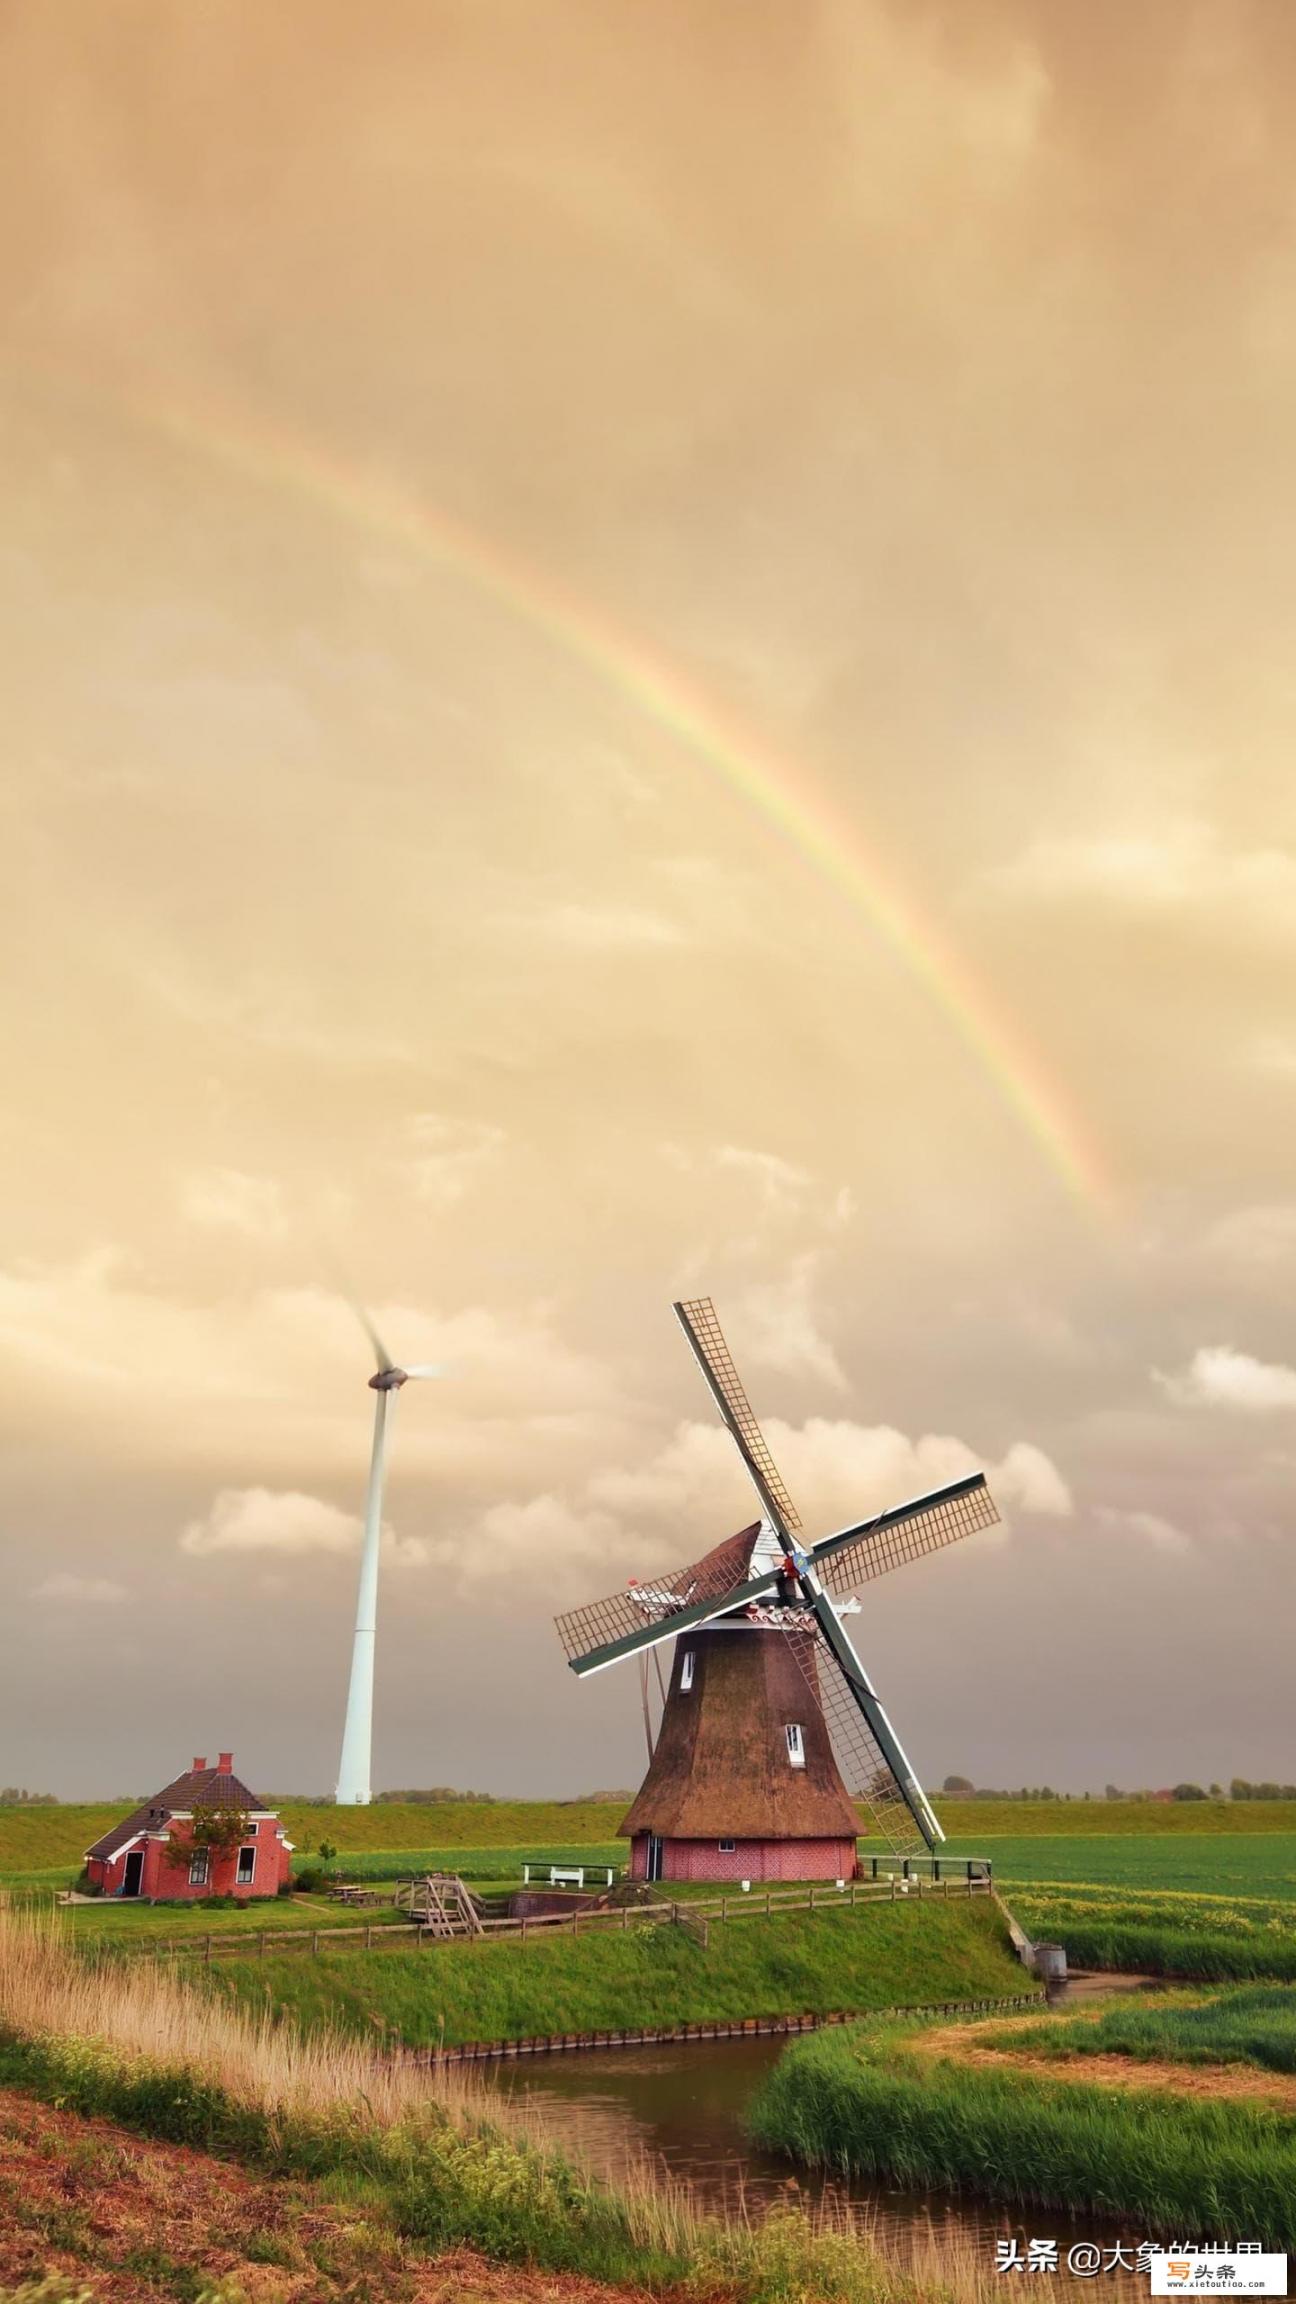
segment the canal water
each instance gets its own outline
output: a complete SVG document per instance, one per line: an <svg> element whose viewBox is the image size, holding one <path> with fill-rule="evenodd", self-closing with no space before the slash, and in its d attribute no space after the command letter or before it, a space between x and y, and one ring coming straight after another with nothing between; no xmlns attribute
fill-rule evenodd
<svg viewBox="0 0 1296 2304"><path fill-rule="evenodd" d="M1016 2237L1024 2258L1031 2238L1057 2241L1060 2279L1070 2291L1113 2297L1147 2293L1147 2274L1104 2270L1089 2278L1067 2272L1067 2251L1076 2243L1095 2242L1108 2251L1121 2242L1132 2257L1142 2235L1106 2216L1077 2216L1053 2209L1007 2210L967 2195L907 2191L876 2182L826 2176L751 2145L742 2126L746 2106L789 2043L779 2036L567 2053L478 2067L491 2086L526 2108L542 2136L594 2171L614 2181L646 2162L711 2209L758 2219L773 2206L797 2205L851 2226L896 2260L961 2258L984 2268L994 2283L997 2241ZM1133 1989L1142 1979L1077 1979L1056 1996L1058 2006L1073 2006L1096 1989Z"/></svg>

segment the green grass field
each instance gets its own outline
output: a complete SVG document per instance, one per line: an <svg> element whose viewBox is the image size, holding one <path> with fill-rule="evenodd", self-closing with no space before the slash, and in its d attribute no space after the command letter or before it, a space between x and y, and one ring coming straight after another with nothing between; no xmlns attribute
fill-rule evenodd
<svg viewBox="0 0 1296 2304"><path fill-rule="evenodd" d="M623 1812L621 1803L535 1802L380 1804L343 1810L284 1801L279 1812L300 1854L329 1838L348 1857L374 1852L481 1849L591 1848L612 1842ZM1296 1851L1296 1803L990 1802L960 1801L936 1802L953 1848L994 1855L998 1842L1007 1861L1018 1863L1023 1845L1140 1841L1151 1835L1160 1843L1236 1837L1251 1841L1286 1835ZM51 1807L0 1806L0 1881L77 1869L86 1848L130 1808L126 1801Z"/></svg>
<svg viewBox="0 0 1296 2304"><path fill-rule="evenodd" d="M383 2026L412 2046L543 2035L552 2032L653 2026L1016 1996L1030 1988L993 1905L983 1900L814 1914L788 1913L769 1923L754 1914L712 1929L706 1949L674 1926L653 1924L575 1937L447 1944L389 1951L325 1950L317 1959L289 1954L257 1960L228 1957L211 1971L211 1986L259 2008L271 2004L309 2028L344 2027L369 2040Z"/></svg>
<svg viewBox="0 0 1296 2304"><path fill-rule="evenodd" d="M1021 2070L960 2062L955 2054L924 2055L916 2028L876 2024L826 2032L793 2043L776 2066L751 2110L750 2126L757 2141L814 2165L904 2184L979 2191L998 2201L1129 2215L1150 2235L1198 2230L1260 2238L1279 2250L1296 2244L1296 2119L1255 2102L1196 2097L1157 2086L1113 2088ZM1054 2019L1032 2019L1031 2033L1045 2038Z"/></svg>
<svg viewBox="0 0 1296 2304"><path fill-rule="evenodd" d="M1178 1890L1212 1895L1241 1894L1296 1901L1296 1832L1163 1833L1150 1828L1142 1834L1096 1834L1090 1837L1022 1834L951 1839L948 1852L954 1855L987 1855L993 1861L996 1881L1005 1886L1084 1884L1111 1889Z"/></svg>
<svg viewBox="0 0 1296 2304"><path fill-rule="evenodd" d="M1132 2006L1125 2002L1108 2008L1099 2016L1010 2028L988 2036L989 2044L1006 2052L1062 2060L1118 2055L1135 2061L1193 2065L1248 2064L1258 2069L1290 2074L1296 2071L1296 1990L1280 1986L1231 1992L1188 2004Z"/></svg>

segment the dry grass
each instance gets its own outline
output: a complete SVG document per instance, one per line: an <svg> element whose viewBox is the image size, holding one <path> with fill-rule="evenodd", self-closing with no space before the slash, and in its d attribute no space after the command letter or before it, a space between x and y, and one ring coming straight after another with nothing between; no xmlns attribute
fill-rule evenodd
<svg viewBox="0 0 1296 2304"><path fill-rule="evenodd" d="M320 2032L305 2038L289 2024L243 2010L152 1964L78 1957L58 1923L0 1912L0 2039L19 2044L13 2078L75 2112L117 2118L160 2138L248 2159L268 2178L321 2183L339 2198L353 2195L401 2241L438 2253L473 2246L494 2257L690 2300L749 2299L751 2304L982 2304L994 2282L973 2256L883 2253L848 2212L780 2212L757 2221L739 2209L724 2222L699 2210L689 2193L644 2164L612 2191L587 2172L565 2166L544 2150L525 2107L506 2107L474 2074L388 2066L361 2042Z"/></svg>
<svg viewBox="0 0 1296 2304"><path fill-rule="evenodd" d="M236 2104L313 2118L362 2102L371 2121L387 2126L434 2100L459 2116L481 2111L485 2093L469 2074L420 2072L387 2064L354 2038L320 2032L310 2035L187 1985L173 1971L153 1963L101 1962L78 1956L60 1919L0 1911L0 2025L22 2035L101 2042L130 2059L195 2066Z"/></svg>

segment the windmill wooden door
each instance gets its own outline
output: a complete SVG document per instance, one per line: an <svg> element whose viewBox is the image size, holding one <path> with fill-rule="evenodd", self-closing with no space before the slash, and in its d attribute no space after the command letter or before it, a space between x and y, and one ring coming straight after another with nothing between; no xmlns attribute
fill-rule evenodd
<svg viewBox="0 0 1296 2304"><path fill-rule="evenodd" d="M664 1840L661 1836L649 1834L648 1839L646 1869L646 1878L648 1882L660 1882L663 1872Z"/></svg>

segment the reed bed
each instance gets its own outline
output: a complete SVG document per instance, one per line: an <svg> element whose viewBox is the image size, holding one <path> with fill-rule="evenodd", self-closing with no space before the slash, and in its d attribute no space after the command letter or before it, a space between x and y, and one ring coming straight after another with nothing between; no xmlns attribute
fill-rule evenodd
<svg viewBox="0 0 1296 2304"><path fill-rule="evenodd" d="M304 2039L292 2026L208 1995L162 1967L78 1956L57 1924L0 1912L0 2081L173 2143L244 2160L270 2175L315 2180L331 2199L359 2198L400 2237L436 2251L466 2245L502 2261L530 2263L684 2299L734 2299L749 2304L926 2304L941 2298L979 2304L985 2288L974 2264L887 2260L841 2217L780 2212L758 2222L739 2212L726 2221L701 2213L683 2189L664 2183L644 2164L615 2191L540 2147L524 2111L506 2109L471 2076L388 2066L361 2042L320 2032Z"/></svg>
<svg viewBox="0 0 1296 2304"><path fill-rule="evenodd" d="M1017 2205L1038 2204L1127 2215L1152 2234L1204 2229L1224 2239L1260 2239L1279 2249L1296 2245L1296 2119L1255 2103L1193 2098L1163 2089L1103 2088L928 2056L916 2050L912 2026L846 2029L808 2037L788 2049L753 2105L750 2125L757 2140L811 2164L908 2185L964 2189Z"/></svg>

